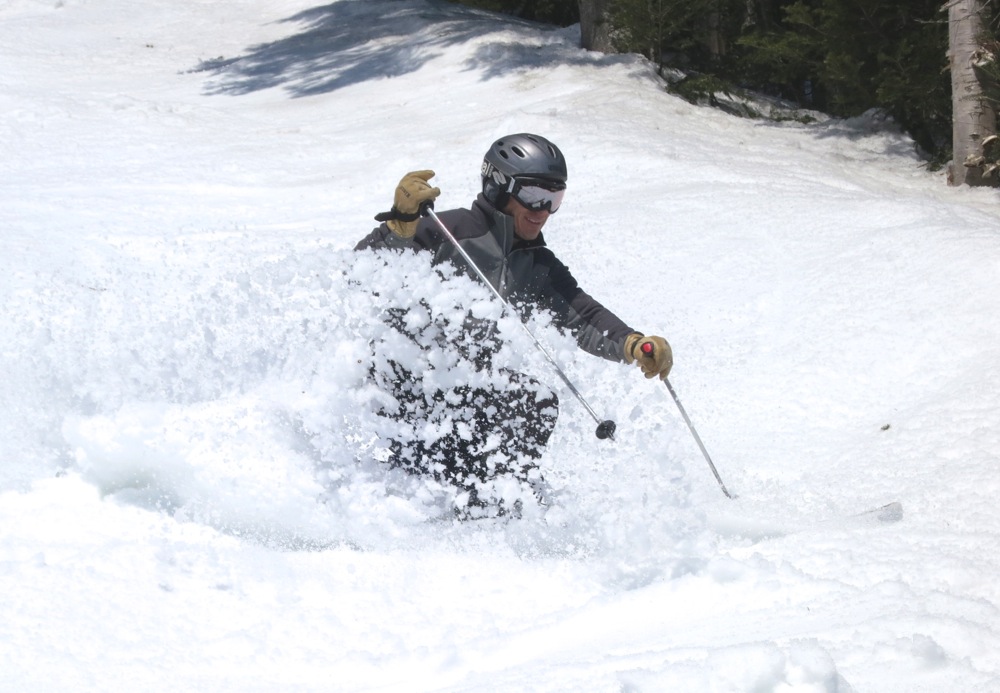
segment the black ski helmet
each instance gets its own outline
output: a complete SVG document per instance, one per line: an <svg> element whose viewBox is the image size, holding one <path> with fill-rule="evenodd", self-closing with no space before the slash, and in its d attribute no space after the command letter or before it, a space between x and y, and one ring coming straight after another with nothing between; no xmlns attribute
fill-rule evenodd
<svg viewBox="0 0 1000 693"><path fill-rule="evenodd" d="M515 178L528 178L545 180L564 185L567 180L567 168L565 159L561 151L551 142L542 136L526 133L508 135L495 141L486 154L481 169L483 193L487 200L498 209L502 209L506 204L509 193L512 192Z"/></svg>

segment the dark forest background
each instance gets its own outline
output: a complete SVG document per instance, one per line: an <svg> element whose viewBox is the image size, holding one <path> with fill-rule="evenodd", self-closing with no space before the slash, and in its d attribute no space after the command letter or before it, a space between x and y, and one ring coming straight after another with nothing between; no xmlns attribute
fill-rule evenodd
<svg viewBox="0 0 1000 693"><path fill-rule="evenodd" d="M948 14L945 0L603 0L601 8L609 29L610 47L613 51L641 53L657 65L673 91L692 101L718 104L717 95L748 91L779 97L798 107L849 118L874 108L884 112L912 137L933 168L945 164L952 156L952 103L948 56ZM567 27L580 21L581 0L459 0L464 4ZM988 54L997 44L999 13L996 2L985 2L987 35L980 41ZM982 61L986 69L991 69L995 52Z"/></svg>

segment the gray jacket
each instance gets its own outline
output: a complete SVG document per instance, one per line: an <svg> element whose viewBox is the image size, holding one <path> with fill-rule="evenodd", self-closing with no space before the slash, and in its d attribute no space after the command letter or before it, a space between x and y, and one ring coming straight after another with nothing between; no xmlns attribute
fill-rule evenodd
<svg viewBox="0 0 1000 693"><path fill-rule="evenodd" d="M558 326L571 332L582 349L592 354L614 361L624 362L624 342L627 335L636 331L581 289L567 267L547 248L541 234L535 241L525 241L514 236L514 219L496 209L480 194L470 209L458 209L441 212L438 216L498 292L525 318L536 307L549 310ZM461 255L430 218L419 220L416 236L405 240L392 233L383 223L357 244L355 250L385 248L424 250L434 253L434 264L448 261L474 275Z"/></svg>

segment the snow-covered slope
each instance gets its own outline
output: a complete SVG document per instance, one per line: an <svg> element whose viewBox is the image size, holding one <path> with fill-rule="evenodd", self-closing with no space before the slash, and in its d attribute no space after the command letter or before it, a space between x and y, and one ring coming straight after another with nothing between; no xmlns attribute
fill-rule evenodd
<svg viewBox="0 0 1000 693"><path fill-rule="evenodd" d="M740 120L672 98L638 58L583 53L575 29L554 31L441 2L406 0L179 2L12 0L0 5L0 291L5 326L0 335L0 689L5 690L1000 691L1000 523L996 516L1000 389L1000 235L994 191L952 189L920 166L907 139L871 118L806 125ZM479 162L493 138L516 131L537 131L561 145L570 162L570 193L545 235L587 290L638 328L670 338L677 361L671 379L736 500L724 498L665 389L631 369L588 357L543 323L532 325L597 410L619 424L615 443L595 440L592 420L567 391L544 467L560 506L514 523L447 523L372 459L370 393L362 383L369 339L387 302L469 300L488 312L488 295L469 281L438 282L421 258L382 259L349 250L389 205L396 180L410 169L434 168L443 208L466 205L477 191ZM562 387L522 334L506 320L512 364ZM904 504L904 517L889 524L851 515L893 500Z"/></svg>

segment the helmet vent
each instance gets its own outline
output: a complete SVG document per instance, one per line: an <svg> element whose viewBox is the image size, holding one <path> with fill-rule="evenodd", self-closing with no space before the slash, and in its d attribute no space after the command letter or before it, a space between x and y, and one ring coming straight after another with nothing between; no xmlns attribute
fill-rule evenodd
<svg viewBox="0 0 1000 693"><path fill-rule="evenodd" d="M524 150L516 146L512 146L511 151L519 157L523 159L528 158Z"/></svg>

